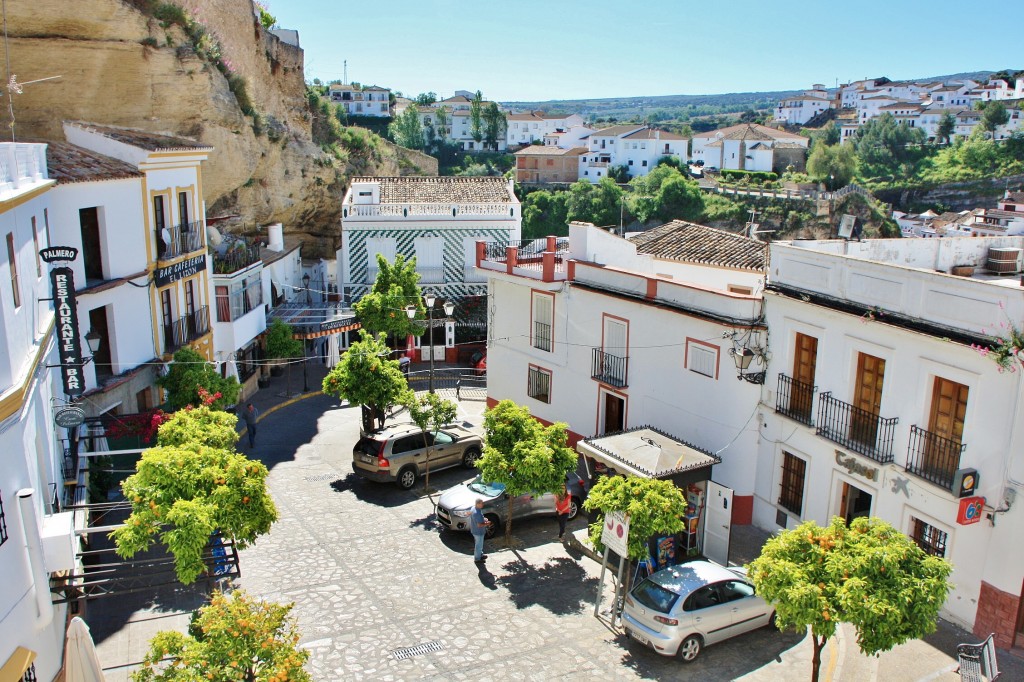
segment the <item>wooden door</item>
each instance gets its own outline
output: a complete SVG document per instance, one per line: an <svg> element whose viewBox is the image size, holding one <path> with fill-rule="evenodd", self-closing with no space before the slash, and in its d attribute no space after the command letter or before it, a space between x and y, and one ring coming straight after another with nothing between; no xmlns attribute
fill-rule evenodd
<svg viewBox="0 0 1024 682"><path fill-rule="evenodd" d="M925 445L923 466L927 470L942 472L954 471L958 466L969 387L940 377L935 377L933 389L928 429L929 433Z"/></svg>
<svg viewBox="0 0 1024 682"><path fill-rule="evenodd" d="M611 393L605 393L605 408L604 433L614 433L624 430L624 405L625 401L621 398Z"/></svg>
<svg viewBox="0 0 1024 682"><path fill-rule="evenodd" d="M876 447L878 425L885 367L885 360L861 352L858 357L858 363L852 413L850 421L850 438L871 447Z"/></svg>
<svg viewBox="0 0 1024 682"><path fill-rule="evenodd" d="M162 319L164 332L164 352L167 352L174 347L173 322L173 314L171 296L171 288L160 291Z"/></svg>
<svg viewBox="0 0 1024 682"><path fill-rule="evenodd" d="M789 410L797 416L809 419L811 415L813 400L813 388L815 379L818 338L797 332L795 342L793 377L793 383L791 387Z"/></svg>

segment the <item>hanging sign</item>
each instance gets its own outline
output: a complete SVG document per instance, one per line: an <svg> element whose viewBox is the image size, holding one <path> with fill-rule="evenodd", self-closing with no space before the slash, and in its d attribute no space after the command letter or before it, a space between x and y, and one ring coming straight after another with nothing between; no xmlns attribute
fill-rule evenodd
<svg viewBox="0 0 1024 682"><path fill-rule="evenodd" d="M83 423L85 418L85 413L82 408L75 406L69 406L58 410L54 416L54 422L57 426L65 428L73 428Z"/></svg>
<svg viewBox="0 0 1024 682"><path fill-rule="evenodd" d="M61 261L74 261L77 257L78 249L74 247L64 246L55 246L41 249L38 254L45 262L50 263Z"/></svg>
<svg viewBox="0 0 1024 682"><path fill-rule="evenodd" d="M624 512L617 511L607 513L602 530L601 542L609 549L617 554L621 557L628 557L629 518Z"/></svg>
<svg viewBox="0 0 1024 682"><path fill-rule="evenodd" d="M81 354L81 339L79 333L76 297L73 278L73 271L70 267L60 266L50 270L51 292L56 316L57 346L64 393L69 396L80 395L84 390L83 368Z"/></svg>
<svg viewBox="0 0 1024 682"><path fill-rule="evenodd" d="M168 266L157 268L154 279L157 288L166 286L176 281L191 277L202 271L206 270L207 266L207 256L204 254L186 259Z"/></svg>
<svg viewBox="0 0 1024 682"><path fill-rule="evenodd" d="M956 522L960 525L971 525L979 522L982 519L985 500L985 497L969 497L960 500L960 503Z"/></svg>

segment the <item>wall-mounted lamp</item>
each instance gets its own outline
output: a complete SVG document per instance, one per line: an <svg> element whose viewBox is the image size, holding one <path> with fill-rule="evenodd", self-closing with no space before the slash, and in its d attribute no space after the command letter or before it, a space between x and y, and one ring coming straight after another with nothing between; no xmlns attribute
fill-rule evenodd
<svg viewBox="0 0 1024 682"><path fill-rule="evenodd" d="M764 348L757 346L749 346L737 341L736 332L726 335L732 337L733 347L728 350L733 359L737 370L737 378L755 384L763 384L765 380L767 362ZM762 368L758 371L750 371L752 363Z"/></svg>
<svg viewBox="0 0 1024 682"><path fill-rule="evenodd" d="M91 352L95 354L99 349L100 344L102 340L101 336L94 329L90 329L90 331L85 335L85 339Z"/></svg>

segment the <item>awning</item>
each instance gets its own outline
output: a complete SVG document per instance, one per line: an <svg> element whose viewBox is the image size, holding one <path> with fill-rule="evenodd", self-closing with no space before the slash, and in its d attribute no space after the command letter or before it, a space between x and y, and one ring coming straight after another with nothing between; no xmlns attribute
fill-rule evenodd
<svg viewBox="0 0 1024 682"><path fill-rule="evenodd" d="M268 322L278 319L292 327L294 339L313 339L362 328L353 311L328 302L288 302L275 307L268 316Z"/></svg>
<svg viewBox="0 0 1024 682"><path fill-rule="evenodd" d="M720 458L704 450L648 426L644 426L625 431L583 440L577 444L577 450L586 456L594 459L621 473L648 478L666 478L722 463Z"/></svg>

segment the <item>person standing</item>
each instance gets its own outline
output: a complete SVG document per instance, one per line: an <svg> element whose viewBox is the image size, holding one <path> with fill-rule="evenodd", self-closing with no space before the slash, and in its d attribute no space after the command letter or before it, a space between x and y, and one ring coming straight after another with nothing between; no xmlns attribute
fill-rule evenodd
<svg viewBox="0 0 1024 682"><path fill-rule="evenodd" d="M566 526L571 510L571 497L565 485L560 493L555 496L555 508L559 526L558 540L562 540L565 532Z"/></svg>
<svg viewBox="0 0 1024 682"><path fill-rule="evenodd" d="M487 555L483 554L483 545L487 527L491 525L491 521L485 518L483 511L484 503L482 499L477 499L475 503L474 509L470 517L470 529L474 539L474 562L480 563L486 560Z"/></svg>
<svg viewBox="0 0 1024 682"><path fill-rule="evenodd" d="M246 424L250 449L254 448L257 428L257 420L260 413L250 401L242 414L242 419Z"/></svg>

